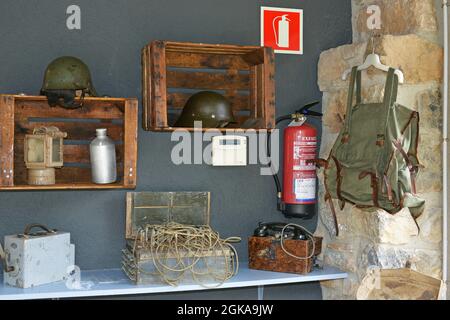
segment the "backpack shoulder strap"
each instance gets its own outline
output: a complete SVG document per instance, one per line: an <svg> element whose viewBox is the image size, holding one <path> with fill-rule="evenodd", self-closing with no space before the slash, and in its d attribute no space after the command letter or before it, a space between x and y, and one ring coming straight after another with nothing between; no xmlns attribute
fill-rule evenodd
<svg viewBox="0 0 450 320"><path fill-rule="evenodd" d="M348 95L347 108L345 118L343 139L347 139L350 132L351 124L351 114L354 106L353 102L355 95L355 84L356 86L356 104L361 104L361 71L358 71L358 67L356 66L352 68L351 77L349 87Z"/></svg>
<svg viewBox="0 0 450 320"><path fill-rule="evenodd" d="M387 80L386 82L385 91L382 108L381 113L382 111L383 115L380 119L384 119L380 122L379 128L377 132L377 145L384 146L385 140L385 133L388 125L389 117L391 112L391 108L394 107L395 103L397 99L398 87L398 76L394 74L396 69L390 68L388 72Z"/></svg>
<svg viewBox="0 0 450 320"><path fill-rule="evenodd" d="M398 88L398 77L395 73L395 69L391 68L389 68L385 88L385 92L383 104L385 105L392 106L392 104L396 102L397 98Z"/></svg>

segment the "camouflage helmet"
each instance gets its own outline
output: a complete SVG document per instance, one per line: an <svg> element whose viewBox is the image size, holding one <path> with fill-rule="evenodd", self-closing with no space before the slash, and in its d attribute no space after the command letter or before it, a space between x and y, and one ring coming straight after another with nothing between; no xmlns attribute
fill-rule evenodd
<svg viewBox="0 0 450 320"><path fill-rule="evenodd" d="M222 95L215 92L207 91L201 91L191 96L186 103L180 116L174 126L177 127L194 127L194 121L202 121L202 126L206 128L221 128L225 127L231 123L235 123L235 121L231 107L231 105L227 99Z"/></svg>
<svg viewBox="0 0 450 320"><path fill-rule="evenodd" d="M64 56L53 60L48 66L45 72L41 93L42 94L47 96L50 105L58 104L67 108L76 108L82 106L73 102L76 95L76 91L81 91L81 96L87 95L92 96L97 96L97 93L93 86L90 72L88 66L82 61L76 57Z"/></svg>

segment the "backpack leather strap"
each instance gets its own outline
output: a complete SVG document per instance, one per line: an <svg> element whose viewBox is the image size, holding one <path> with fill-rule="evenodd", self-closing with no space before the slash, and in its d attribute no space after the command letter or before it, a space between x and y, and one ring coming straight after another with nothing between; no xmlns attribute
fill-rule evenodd
<svg viewBox="0 0 450 320"><path fill-rule="evenodd" d="M384 98L383 103L383 109L382 111L384 115L380 124L377 135L377 145L383 148L385 141L385 136L387 128L389 122L389 118L391 111L391 107L393 107L397 99L398 87L398 77L395 73L395 69L389 68L388 74L386 82Z"/></svg>
<svg viewBox="0 0 450 320"><path fill-rule="evenodd" d="M330 194L328 192L325 196L325 201L328 202L330 209L331 213L332 212L335 228L335 236L338 237L339 235L339 225L338 225L336 212L332 198Z"/></svg>
<svg viewBox="0 0 450 320"><path fill-rule="evenodd" d="M341 208L342 211L345 205L345 201L342 196L341 192L342 188L342 167L336 157L333 156L331 157L335 163L337 171L336 174L336 182L337 184L336 188L336 192Z"/></svg>
<svg viewBox="0 0 450 320"><path fill-rule="evenodd" d="M370 176L371 180L372 195L372 199L375 207L380 207L378 199L379 195L378 188L378 184L379 180L376 173L368 171L363 171L359 176L360 181L368 176Z"/></svg>
<svg viewBox="0 0 450 320"><path fill-rule="evenodd" d="M328 168L328 161L324 159L320 158L319 159L315 159L313 162L315 163L316 167L321 168Z"/></svg>
<svg viewBox="0 0 450 320"><path fill-rule="evenodd" d="M389 201L393 202L394 200L393 194L393 190L388 178L385 174L383 177L383 178L387 193Z"/></svg>
<svg viewBox="0 0 450 320"><path fill-rule="evenodd" d="M339 229L336 212L332 198L328 188L328 177L325 171L324 176L324 182L325 194L324 198L325 202L328 202L333 217L335 228L335 236L338 237L339 235ZM328 161L321 159L318 160L324 160L320 163L325 164L325 168L328 168Z"/></svg>
<svg viewBox="0 0 450 320"><path fill-rule="evenodd" d="M409 156L405 150L402 145L402 141L400 140L394 140L392 143L402 156L403 157L410 172L411 180L412 193L415 194L417 193L416 188L416 180L419 169L419 165L414 165Z"/></svg>

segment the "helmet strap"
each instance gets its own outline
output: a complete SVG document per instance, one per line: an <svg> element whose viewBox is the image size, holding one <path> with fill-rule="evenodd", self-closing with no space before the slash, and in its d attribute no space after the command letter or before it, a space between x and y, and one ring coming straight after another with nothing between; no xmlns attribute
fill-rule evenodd
<svg viewBox="0 0 450 320"><path fill-rule="evenodd" d="M71 109L75 109L83 107L86 90L87 89L83 89L80 99L80 102L76 103L75 101L76 91L74 90L46 90L41 93L47 96L48 102L51 107L60 106L64 108Z"/></svg>

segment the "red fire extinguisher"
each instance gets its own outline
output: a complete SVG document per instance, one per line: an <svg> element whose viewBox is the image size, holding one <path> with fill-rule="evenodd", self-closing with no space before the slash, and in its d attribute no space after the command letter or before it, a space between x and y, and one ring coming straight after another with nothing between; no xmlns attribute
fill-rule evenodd
<svg viewBox="0 0 450 320"><path fill-rule="evenodd" d="M276 125L283 121L292 120L290 124L284 131L283 139L284 151L283 176L283 186L282 190L277 173L273 175L277 189L278 203L278 208L286 217L295 218L310 219L315 215L317 180L315 159L317 155L318 137L318 133L316 128L306 123L308 116L321 117L322 113L308 110L321 102L317 101L306 105L295 113L277 118Z"/></svg>

